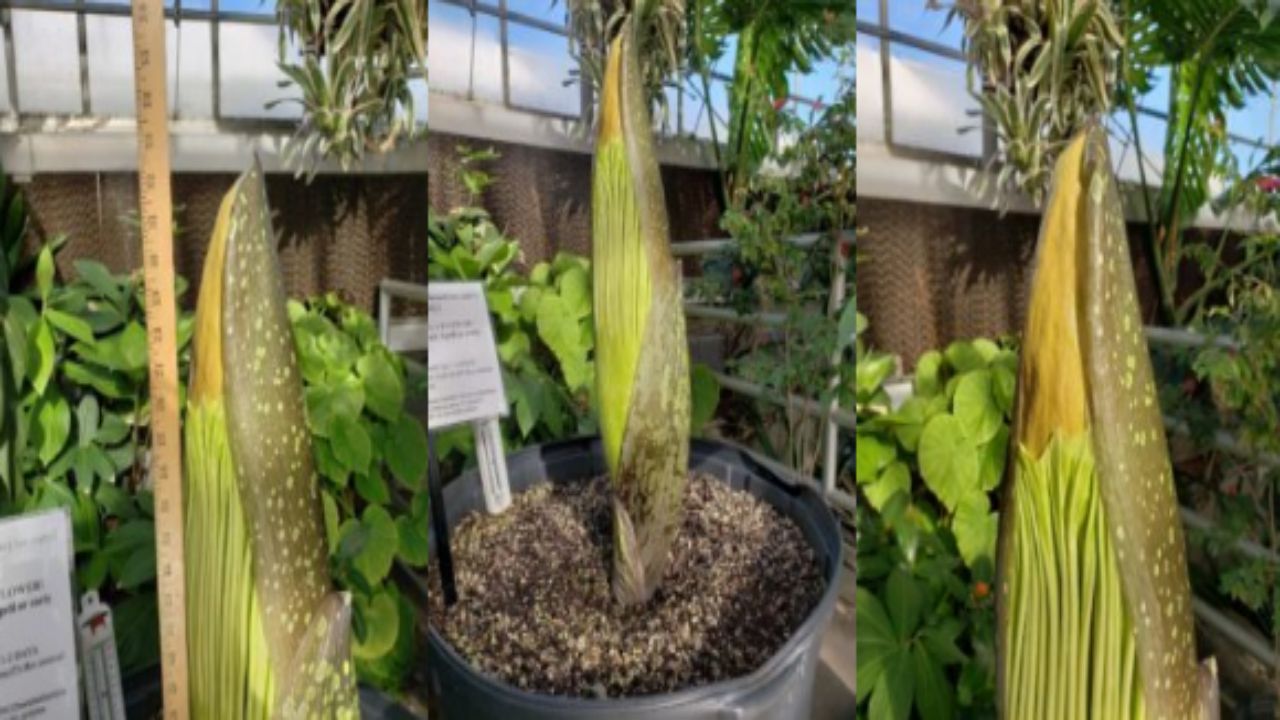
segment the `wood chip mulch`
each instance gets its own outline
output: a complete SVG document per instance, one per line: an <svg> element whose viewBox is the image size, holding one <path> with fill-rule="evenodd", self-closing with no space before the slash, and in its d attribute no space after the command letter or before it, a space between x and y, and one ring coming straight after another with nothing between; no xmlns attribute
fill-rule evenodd
<svg viewBox="0 0 1280 720"><path fill-rule="evenodd" d="M762 501L710 477L694 475L688 486L685 517L662 588L646 606L626 610L613 603L608 570L611 548L609 483L606 478L571 484L541 483L517 497L509 510L496 518L477 513L462 520L452 536L460 602L445 612L436 573L430 579L427 620L471 665L516 687L547 694L586 697L616 697L666 693L747 675L762 665L799 628L820 599L826 583L811 547L795 524Z"/></svg>

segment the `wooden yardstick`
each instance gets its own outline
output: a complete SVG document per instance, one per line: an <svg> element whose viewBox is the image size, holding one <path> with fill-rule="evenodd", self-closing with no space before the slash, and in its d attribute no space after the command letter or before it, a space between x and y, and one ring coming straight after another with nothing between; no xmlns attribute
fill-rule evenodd
<svg viewBox="0 0 1280 720"><path fill-rule="evenodd" d="M173 255L170 153L167 112L164 0L132 0L132 20L139 155L139 192L151 406L151 440L150 473L154 496L158 597L164 712L165 719L186 719L189 714L187 637L186 626L181 442L176 329L176 306Z"/></svg>

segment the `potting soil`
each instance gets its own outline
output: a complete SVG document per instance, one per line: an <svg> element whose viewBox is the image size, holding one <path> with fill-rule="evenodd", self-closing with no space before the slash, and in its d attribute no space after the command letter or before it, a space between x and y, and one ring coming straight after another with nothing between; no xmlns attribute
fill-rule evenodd
<svg viewBox="0 0 1280 720"><path fill-rule="evenodd" d="M521 689L557 695L601 698L666 693L747 675L765 663L801 625L823 594L824 579L813 552L797 526L766 503L708 476L694 475L689 482L684 519L663 584L649 604L625 609L614 603L610 587L611 522L609 482L603 477L584 483L538 484L517 498L510 509L496 517L475 514L461 520L452 537L460 603L445 611L437 577L430 578L428 622L475 668Z"/></svg>

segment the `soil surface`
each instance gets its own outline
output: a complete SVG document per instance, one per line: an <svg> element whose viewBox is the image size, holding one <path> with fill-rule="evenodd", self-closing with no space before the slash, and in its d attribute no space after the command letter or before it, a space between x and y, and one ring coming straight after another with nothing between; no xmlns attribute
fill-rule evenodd
<svg viewBox="0 0 1280 720"><path fill-rule="evenodd" d="M611 549L609 484L606 478L571 484L542 483L517 497L509 510L496 518L477 513L462 520L452 537L460 602L445 612L436 573L431 576L427 619L472 666L515 686L536 692L581 697L614 697L666 693L746 675L761 666L799 628L821 596L826 584L813 552L797 526L761 500L710 477L694 475L689 483L685 517L663 585L647 605L623 610L612 601L609 565Z"/></svg>

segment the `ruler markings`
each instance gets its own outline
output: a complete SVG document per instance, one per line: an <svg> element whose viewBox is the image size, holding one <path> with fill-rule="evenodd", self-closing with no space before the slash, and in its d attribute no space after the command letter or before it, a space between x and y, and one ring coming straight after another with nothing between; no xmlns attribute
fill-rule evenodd
<svg viewBox="0 0 1280 720"><path fill-rule="evenodd" d="M151 407L151 480L154 492L164 718L174 720L186 719L189 715L181 461L176 328L176 302L174 287L170 153L167 110L163 0L133 0L132 16L139 157L139 192L148 348Z"/></svg>

